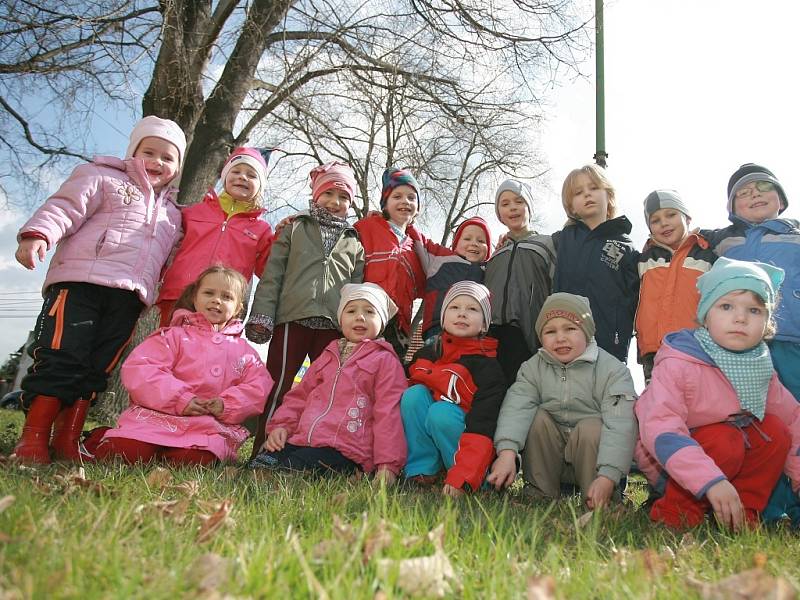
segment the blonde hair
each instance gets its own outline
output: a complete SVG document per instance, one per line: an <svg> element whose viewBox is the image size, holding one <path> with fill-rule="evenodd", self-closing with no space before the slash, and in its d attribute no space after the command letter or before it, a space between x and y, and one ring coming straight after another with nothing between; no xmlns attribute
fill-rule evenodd
<svg viewBox="0 0 800 600"><path fill-rule="evenodd" d="M617 209L617 205L615 197L615 190L603 168L594 164L588 164L573 170L566 177L562 186L562 205L568 217L567 225L572 224L579 220L572 214L572 201L577 185L578 178L582 175L586 175L596 185L606 191L608 201L606 219L613 219L616 215Z"/></svg>
<svg viewBox="0 0 800 600"><path fill-rule="evenodd" d="M245 311L245 297L248 286L248 282L241 273L233 269L228 268L221 265L215 265L208 268L200 274L196 280L185 288L176 302L173 308L173 315L175 310L184 309L195 311L194 299L201 282L206 276L216 274L220 275L226 279L232 291L236 294L240 307L239 312L233 316L240 319Z"/></svg>

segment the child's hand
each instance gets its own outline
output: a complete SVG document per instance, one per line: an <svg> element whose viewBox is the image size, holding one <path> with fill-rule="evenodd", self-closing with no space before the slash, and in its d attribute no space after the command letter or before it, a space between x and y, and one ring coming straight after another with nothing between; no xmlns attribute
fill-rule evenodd
<svg viewBox="0 0 800 600"><path fill-rule="evenodd" d="M454 498L461 498L466 493L461 489L457 488L448 484L444 484L442 491L443 495L448 496Z"/></svg>
<svg viewBox="0 0 800 600"><path fill-rule="evenodd" d="M277 428L270 432L264 445L264 447L267 451L272 452L280 451L284 448L288 435L287 430L283 428Z"/></svg>
<svg viewBox="0 0 800 600"><path fill-rule="evenodd" d="M217 397L206 400L204 403L206 409L208 413L213 415L218 418L222 413L224 409L224 403L222 399Z"/></svg>
<svg viewBox="0 0 800 600"><path fill-rule="evenodd" d="M37 238L24 238L19 242L18 247L15 253L15 258L21 265L30 270L35 269L35 260L38 255L39 263L44 261L47 249L47 241Z"/></svg>
<svg viewBox="0 0 800 600"><path fill-rule="evenodd" d="M381 466L376 469L375 476L375 480L378 481L382 480L387 488L395 483L397 477L392 471L385 467Z"/></svg>
<svg viewBox="0 0 800 600"><path fill-rule="evenodd" d="M493 464L489 475L486 480L499 491L508 487L512 484L516 477L517 472L516 453L512 450L502 450Z"/></svg>
<svg viewBox="0 0 800 600"><path fill-rule="evenodd" d="M715 516L719 523L734 530L739 530L745 522L745 511L738 493L732 484L727 480L722 480L711 486L706 493L706 497L713 509Z"/></svg>
<svg viewBox="0 0 800 600"><path fill-rule="evenodd" d="M207 410L204 404L205 401L195 397L187 404L182 413L183 416L199 416L207 414Z"/></svg>
<svg viewBox="0 0 800 600"><path fill-rule="evenodd" d="M604 476L600 475L591 483L586 495L586 505L591 511L605 506L609 503L615 487L614 481Z"/></svg>

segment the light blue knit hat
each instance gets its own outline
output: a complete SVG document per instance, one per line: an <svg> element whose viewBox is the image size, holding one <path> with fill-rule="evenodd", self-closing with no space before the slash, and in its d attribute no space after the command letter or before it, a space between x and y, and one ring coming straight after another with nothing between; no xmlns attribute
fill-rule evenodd
<svg viewBox="0 0 800 600"><path fill-rule="evenodd" d="M697 311L698 321L702 324L710 308L719 298L735 290L747 290L753 292L764 300L767 305L774 306L779 288L784 279L784 269L760 262L741 261L720 257L709 271L699 277L697 281L697 287L700 293L700 299Z"/></svg>

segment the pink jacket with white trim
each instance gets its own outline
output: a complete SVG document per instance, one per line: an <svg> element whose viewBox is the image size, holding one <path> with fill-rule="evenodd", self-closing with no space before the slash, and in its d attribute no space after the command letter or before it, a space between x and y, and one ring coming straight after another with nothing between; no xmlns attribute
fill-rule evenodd
<svg viewBox="0 0 800 600"><path fill-rule="evenodd" d="M310 447L333 447L368 472L381 465L398 475L405 464L407 450L400 412L400 397L407 387L406 378L402 367L391 346L384 339L362 341L342 365L339 358L338 339L331 342L307 370L298 386L288 392L267 426L268 433L279 427L287 429L289 444Z"/></svg>
<svg viewBox="0 0 800 600"><path fill-rule="evenodd" d="M154 301L154 291L162 269L180 233L180 212L173 202L174 188L165 187L159 194L155 194L147 179L142 159L123 160L113 157L96 157L92 163L79 165L61 186L20 229L18 238L28 231L45 236L49 249L57 244L43 287L60 282L84 282L134 291L147 306Z"/></svg>
<svg viewBox="0 0 800 600"><path fill-rule="evenodd" d="M730 382L697 343L691 330L685 329L668 335L656 356L652 380L635 405L635 413L639 421L640 436L634 454L637 463L652 485L660 489L668 476L700 499L712 485L726 477L714 462L691 437L690 432L694 428L727 421L730 416L742 412L738 398ZM800 486L800 405L773 373L767 393L766 414L776 415L785 423L791 435L792 443L784 468L796 492Z"/></svg>
<svg viewBox="0 0 800 600"><path fill-rule="evenodd" d="M123 437L171 447L195 447L210 451L221 460L235 460L238 449L250 433L240 424L247 418L261 413L273 382L255 350L241 336L244 324L238 319L232 321L221 331L215 331L202 314L178 309L173 316L170 327L158 330L133 350L121 369L122 382L130 393L131 404L120 416L117 427L107 432L104 437ZM223 399L224 409L221 416L180 416L193 397L206 399L217 397Z"/></svg>

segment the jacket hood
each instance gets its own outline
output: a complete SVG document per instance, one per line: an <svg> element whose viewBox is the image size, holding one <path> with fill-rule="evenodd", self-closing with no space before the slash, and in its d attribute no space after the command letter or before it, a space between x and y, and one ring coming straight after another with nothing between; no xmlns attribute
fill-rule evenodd
<svg viewBox="0 0 800 600"><path fill-rule="evenodd" d="M696 232L690 232L677 249L675 250L655 240L651 235L645 243L642 252L646 252L652 248L660 248L668 251L673 254L682 248L687 245L692 245L696 243L701 249L706 249L710 246L706 239Z"/></svg>
<svg viewBox="0 0 800 600"><path fill-rule="evenodd" d="M596 362L599 354L599 348L594 338L591 339L583 353L570 362L571 363L564 364L542 347L538 351L544 361L552 365L560 368L563 367L569 368L569 367L578 363L592 363Z"/></svg>
<svg viewBox="0 0 800 600"><path fill-rule="evenodd" d="M391 345L384 338L379 338L372 340L364 340L355 347L348 358L346 362L354 359L358 360L372 354L386 351L396 355ZM328 344L323 351L323 353L329 353L337 360L339 360L339 352L338 345L341 338L337 338Z"/></svg>
<svg viewBox="0 0 800 600"><path fill-rule="evenodd" d="M753 223L748 221L733 213L729 213L729 221L735 225L745 229L758 226L766 228L773 232L782 234L791 232L800 229L800 221L789 218L778 218L772 219L759 223Z"/></svg>
<svg viewBox="0 0 800 600"><path fill-rule="evenodd" d="M202 313L194 312L184 309L177 309L173 314L170 322L170 326L185 326L194 327L214 333L219 333L232 336L240 336L244 328L243 322L239 318L234 318L229 321L221 331L215 330L213 326Z"/></svg>
<svg viewBox="0 0 800 600"><path fill-rule="evenodd" d="M666 335L664 339L664 344L657 354L655 361L655 365L665 358L678 356L680 354L683 359L687 356L691 358L696 362L712 366L717 366L713 360L702 348L697 340L694 336L695 329L683 329Z"/></svg>
<svg viewBox="0 0 800 600"><path fill-rule="evenodd" d="M219 211L222 215L224 213L219 202L219 195L214 188L208 190L203 199L203 202L211 206L214 210ZM259 217L265 212L265 208L257 206L255 206L253 210L245 211L237 213L235 214L251 217Z"/></svg>
<svg viewBox="0 0 800 600"><path fill-rule="evenodd" d="M463 355L484 355L490 357L496 357L498 344L495 338L485 336L474 338L460 338L444 332L440 335L441 353L440 361L453 362Z"/></svg>

